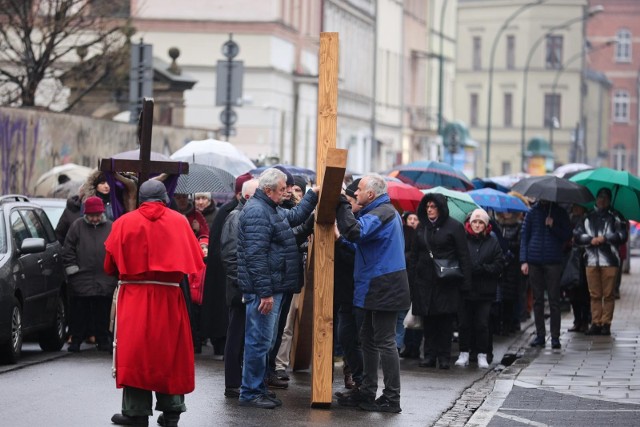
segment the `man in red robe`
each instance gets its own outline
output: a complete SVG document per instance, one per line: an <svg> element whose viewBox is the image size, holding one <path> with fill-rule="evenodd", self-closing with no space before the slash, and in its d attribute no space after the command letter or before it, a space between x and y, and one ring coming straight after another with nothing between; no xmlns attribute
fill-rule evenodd
<svg viewBox="0 0 640 427"><path fill-rule="evenodd" d="M108 274L118 275L120 280L117 300L114 348L114 362L116 386L123 389L122 413L116 414L110 420L116 425L148 426L148 418L152 413L152 390L156 393L156 409L164 413L157 419L160 426L177 426L181 413L185 411L184 395L195 389L193 345L188 314L183 294L179 284L185 275L195 273L203 267L202 251L185 217L165 206L169 201L164 184L156 180L149 180L141 185L139 191L140 207L122 216L114 222L111 233L105 242L106 252L104 268Z"/></svg>

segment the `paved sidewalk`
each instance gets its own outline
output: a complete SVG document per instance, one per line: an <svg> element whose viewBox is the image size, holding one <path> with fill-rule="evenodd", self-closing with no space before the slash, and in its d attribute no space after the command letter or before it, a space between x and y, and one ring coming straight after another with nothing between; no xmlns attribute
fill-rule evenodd
<svg viewBox="0 0 640 427"><path fill-rule="evenodd" d="M631 426L640 424L640 364L636 361L640 350L640 258L631 258L631 274L624 275L621 290L622 298L616 302L611 336L587 336L581 333L566 332L572 325L573 316L570 312L564 316L562 321L561 350L551 350L549 339L545 349L526 348L524 356L497 377L493 390L483 404L468 421L467 426L485 426L494 427L528 425L540 426L600 426L604 425Z"/></svg>

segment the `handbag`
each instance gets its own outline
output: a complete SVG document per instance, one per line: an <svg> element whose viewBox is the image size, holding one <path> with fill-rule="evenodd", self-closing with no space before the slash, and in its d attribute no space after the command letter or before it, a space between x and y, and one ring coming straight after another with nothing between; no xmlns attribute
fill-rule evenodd
<svg viewBox="0 0 640 427"><path fill-rule="evenodd" d="M430 247L425 227L425 240L429 254L429 255L433 261L436 274L436 276L440 279L446 280L461 279L465 277L460 267L458 260L454 259L447 259L435 258Z"/></svg>
<svg viewBox="0 0 640 427"><path fill-rule="evenodd" d="M403 324L406 329L423 329L422 321L422 317L412 314L412 306L411 306L406 315L404 319Z"/></svg>
<svg viewBox="0 0 640 427"><path fill-rule="evenodd" d="M571 251L569 255L566 263L564 267L560 282L561 288L567 290L571 289L579 285L580 281L581 257L582 253L580 248L574 247Z"/></svg>

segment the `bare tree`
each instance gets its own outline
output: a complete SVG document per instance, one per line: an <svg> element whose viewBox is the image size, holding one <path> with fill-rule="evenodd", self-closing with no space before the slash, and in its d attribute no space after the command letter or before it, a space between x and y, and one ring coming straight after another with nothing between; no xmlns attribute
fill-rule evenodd
<svg viewBox="0 0 640 427"><path fill-rule="evenodd" d="M78 61L78 56L92 59L94 63L105 62L107 72L100 72L85 76L86 88L94 87L107 76L110 69L109 62L127 43L133 32L129 22L129 0L0 0L0 103L6 105L35 106L37 90L44 81L55 80ZM77 96L84 96L88 91L80 91ZM69 99L69 104L73 105L78 99Z"/></svg>

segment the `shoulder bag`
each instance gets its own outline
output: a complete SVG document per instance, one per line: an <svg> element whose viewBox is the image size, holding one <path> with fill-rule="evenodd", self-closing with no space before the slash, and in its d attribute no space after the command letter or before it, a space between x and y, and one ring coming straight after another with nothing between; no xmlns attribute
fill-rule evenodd
<svg viewBox="0 0 640 427"><path fill-rule="evenodd" d="M464 275L460 267L458 259L453 259L435 258L430 247L428 240L427 231L425 226L425 241L429 255L433 262L436 275L439 279L447 280L460 279L464 278Z"/></svg>

